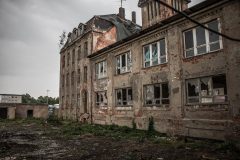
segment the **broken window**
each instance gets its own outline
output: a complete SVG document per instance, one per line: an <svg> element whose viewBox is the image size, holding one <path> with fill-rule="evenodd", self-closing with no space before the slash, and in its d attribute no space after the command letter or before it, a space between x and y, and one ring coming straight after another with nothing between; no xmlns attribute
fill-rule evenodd
<svg viewBox="0 0 240 160"><path fill-rule="evenodd" d="M127 52L127 53L122 54L116 57L116 74L120 74L125 73L131 71L132 65L131 52Z"/></svg>
<svg viewBox="0 0 240 160"><path fill-rule="evenodd" d="M107 92L105 91L101 91L103 92L96 92L96 106L101 106L99 107L106 106L107 106Z"/></svg>
<svg viewBox="0 0 240 160"><path fill-rule="evenodd" d="M148 45L143 47L143 51L144 55L143 53L144 61L144 67L148 67L160 64L166 63L167 61L166 50L165 39L163 39L158 42Z"/></svg>
<svg viewBox="0 0 240 160"><path fill-rule="evenodd" d="M119 106L125 106L132 105L132 88L125 88L121 89L117 89L116 92L116 105Z"/></svg>
<svg viewBox="0 0 240 160"><path fill-rule="evenodd" d="M153 105L158 106L168 104L170 103L169 96L169 91L168 84L166 83L162 83L164 84L158 84L148 85L144 86L144 97L145 105Z"/></svg>
<svg viewBox="0 0 240 160"><path fill-rule="evenodd" d="M199 78L188 80L186 81L187 85L187 102L190 103L217 103L226 102L227 100L227 96L226 79L225 75L217 75L219 76L215 76L209 77Z"/></svg>
<svg viewBox="0 0 240 160"><path fill-rule="evenodd" d="M185 56L188 57L192 57L198 55L204 54L210 52L221 49L222 47L220 41L220 36L205 29L201 27L198 27L184 32L185 52ZM206 26L214 30L219 32L220 25L219 20L214 20L214 21L207 23Z"/></svg>
<svg viewBox="0 0 240 160"><path fill-rule="evenodd" d="M106 61L103 61L96 64L96 78L98 79L105 78L107 75L107 66Z"/></svg>

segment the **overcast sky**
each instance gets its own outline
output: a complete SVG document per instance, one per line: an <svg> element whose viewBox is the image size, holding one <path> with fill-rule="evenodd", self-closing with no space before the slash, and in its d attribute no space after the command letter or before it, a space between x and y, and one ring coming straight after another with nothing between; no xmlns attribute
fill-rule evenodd
<svg viewBox="0 0 240 160"><path fill-rule="evenodd" d="M74 27L77 27L80 22L84 23L95 15L99 15L117 13L120 5L120 0L0 0L0 93L17 94L23 94L28 93L32 96L37 97L42 95L46 95L46 89L50 90L49 95L53 97L58 97L59 79L59 66L60 60L58 42L62 31L71 32ZM137 23L141 25L141 15L140 10L137 6L138 0L128 0L124 3L124 7L126 10L126 17L131 20L131 11L137 11ZM192 5L200 0L193 0Z"/></svg>

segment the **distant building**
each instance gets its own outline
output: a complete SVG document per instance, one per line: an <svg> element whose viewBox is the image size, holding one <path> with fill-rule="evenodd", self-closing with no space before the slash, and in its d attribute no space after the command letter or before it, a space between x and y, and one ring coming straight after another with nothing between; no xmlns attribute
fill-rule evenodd
<svg viewBox="0 0 240 160"><path fill-rule="evenodd" d="M46 104L22 104L22 95L10 94L0 94L0 119L6 119L25 118L42 118L46 119L48 116L48 105Z"/></svg>
<svg viewBox="0 0 240 160"><path fill-rule="evenodd" d="M22 95L10 94L0 94L0 103L22 103Z"/></svg>

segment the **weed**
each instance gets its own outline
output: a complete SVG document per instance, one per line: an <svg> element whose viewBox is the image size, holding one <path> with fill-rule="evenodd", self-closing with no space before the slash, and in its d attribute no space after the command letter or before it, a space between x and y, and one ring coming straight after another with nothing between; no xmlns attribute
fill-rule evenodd
<svg viewBox="0 0 240 160"><path fill-rule="evenodd" d="M154 120L152 116L149 118L148 132L154 132L155 131L154 126Z"/></svg>

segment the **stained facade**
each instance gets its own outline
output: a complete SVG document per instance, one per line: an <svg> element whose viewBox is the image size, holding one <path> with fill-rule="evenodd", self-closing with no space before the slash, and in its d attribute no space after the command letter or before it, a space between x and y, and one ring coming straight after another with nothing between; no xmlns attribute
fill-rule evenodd
<svg viewBox="0 0 240 160"><path fill-rule="evenodd" d="M150 116L153 117L156 131L173 135L180 135L216 139L230 139L235 137L239 137L240 129L240 96L239 42L230 40L221 36L190 21L181 15L152 0L140 0L138 5L142 8L143 29L141 31L131 35L120 41L110 44L106 47L99 50L95 50L93 54L88 55L88 66L91 70L89 80L87 86L89 88L88 92L91 97L88 101L88 112L90 115L89 119L94 123L101 124L114 124L127 126L131 127L134 122L138 129L147 129ZM182 0L171 0L166 2L178 10L182 10L185 14L207 27L215 31L226 34L231 37L240 37L240 20L239 16L231 16L240 14L240 4L238 0L206 1L187 9L187 5L188 1ZM79 108L84 108L81 104Z"/></svg>

